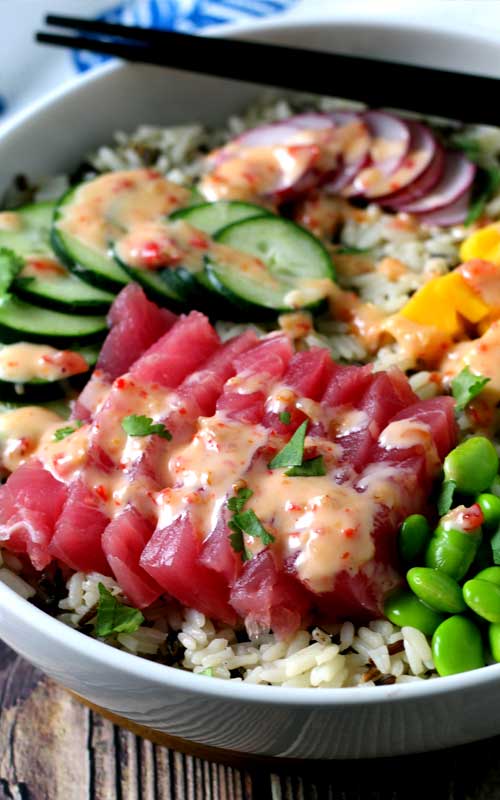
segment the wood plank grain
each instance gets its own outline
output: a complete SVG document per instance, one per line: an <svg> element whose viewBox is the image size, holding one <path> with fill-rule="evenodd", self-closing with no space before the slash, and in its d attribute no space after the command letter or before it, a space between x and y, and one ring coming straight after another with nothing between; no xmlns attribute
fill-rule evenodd
<svg viewBox="0 0 500 800"><path fill-rule="evenodd" d="M449 800L500 800L500 738L434 754L370 762L336 762L300 766L277 772L249 763L248 769L238 769L175 752L137 737L134 733L119 728L79 703L63 689L47 679L4 646L0 646L0 800L369 800L410 800L423 797Z"/></svg>

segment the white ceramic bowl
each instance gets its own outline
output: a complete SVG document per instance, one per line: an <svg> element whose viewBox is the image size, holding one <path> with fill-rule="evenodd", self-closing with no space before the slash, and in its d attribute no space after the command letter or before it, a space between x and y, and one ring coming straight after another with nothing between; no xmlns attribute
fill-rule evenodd
<svg viewBox="0 0 500 800"><path fill-rule="evenodd" d="M57 681L96 704L140 724L199 743L247 753L296 758L351 758L401 754L441 748L500 733L500 664L457 676L424 682L367 689L295 689L230 683L173 669L124 653L91 639L46 615L0 583L0 635L9 645ZM14 172L46 176L74 168L86 151L109 139L115 129L132 129L140 122L169 124L197 120L218 124L231 112L242 108L256 93L256 87L153 68L111 65L77 80L17 117L0 131L0 193ZM462 65L480 73L500 71L500 43L493 36L461 35L414 27L378 24L371 20L353 22L346 18L336 24L326 21L306 26L259 25L253 28L238 29L237 33L280 42L386 57L460 69ZM342 76L332 75L332 94L342 94Z"/></svg>

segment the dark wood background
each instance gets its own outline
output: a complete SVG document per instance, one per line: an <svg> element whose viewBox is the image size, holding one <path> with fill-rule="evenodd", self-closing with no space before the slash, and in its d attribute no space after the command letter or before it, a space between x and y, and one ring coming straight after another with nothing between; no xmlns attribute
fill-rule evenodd
<svg viewBox="0 0 500 800"><path fill-rule="evenodd" d="M173 800L410 800L415 797L424 800L494 800L500 797L500 737L453 750L421 756L373 761L314 763L281 767L243 762L240 768L226 766L179 753L154 744L118 727L83 705L0 643L0 800Z"/></svg>

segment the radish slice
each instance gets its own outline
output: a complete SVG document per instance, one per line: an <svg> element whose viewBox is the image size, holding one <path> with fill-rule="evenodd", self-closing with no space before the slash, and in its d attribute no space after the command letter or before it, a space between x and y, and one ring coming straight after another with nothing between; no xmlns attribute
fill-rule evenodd
<svg viewBox="0 0 500 800"><path fill-rule="evenodd" d="M463 223L467 215L470 203L472 191L470 187L464 194L460 195L458 199L448 205L429 213L419 216L419 222L426 225L433 226L440 226L444 227Z"/></svg>
<svg viewBox="0 0 500 800"><path fill-rule="evenodd" d="M349 135L343 149L343 155L342 162L338 170L325 185L325 190L331 194L338 194L352 183L358 173L370 163L370 149L372 141L367 127L361 117L353 112L340 111L328 115L338 123L340 132L344 127Z"/></svg>
<svg viewBox="0 0 500 800"><path fill-rule="evenodd" d="M298 127L300 129L312 129L321 130L335 127L336 123L331 119L330 115L312 112L296 115L286 120L286 124Z"/></svg>
<svg viewBox="0 0 500 800"><path fill-rule="evenodd" d="M399 205L399 210L414 214L426 214L451 205L456 200L466 193L473 181L476 173L476 166L465 158L463 154L454 151L446 152L445 159L444 171L440 180L431 193L420 199L408 204Z"/></svg>
<svg viewBox="0 0 500 800"><path fill-rule="evenodd" d="M362 115L365 122L373 139L370 151L372 164L385 175L389 175L398 169L409 150L411 137L409 125L399 118L385 112L377 111L369 111Z"/></svg>
<svg viewBox="0 0 500 800"><path fill-rule="evenodd" d="M381 199L382 204L393 210L398 210L403 206L414 202L432 191L436 186L440 180L443 174L445 161L445 152L441 144L436 141L436 149L434 157L427 169L414 181L404 189L386 198Z"/></svg>
<svg viewBox="0 0 500 800"><path fill-rule="evenodd" d="M425 172L433 160L438 146L435 138L428 128L418 123L407 122L411 137L410 142L410 149L397 169L389 175L385 174L376 165L371 169L364 169L353 183L366 198L386 198L408 187Z"/></svg>
<svg viewBox="0 0 500 800"><path fill-rule="evenodd" d="M248 130L229 143L229 146L238 144L250 147L264 147L280 145L286 145L296 137L299 131L298 126L290 124L288 120L285 122L280 122L261 126Z"/></svg>

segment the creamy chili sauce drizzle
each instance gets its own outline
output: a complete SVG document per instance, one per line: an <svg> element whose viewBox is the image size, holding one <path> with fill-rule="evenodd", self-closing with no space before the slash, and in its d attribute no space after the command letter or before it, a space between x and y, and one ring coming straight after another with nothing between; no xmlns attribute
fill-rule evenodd
<svg viewBox="0 0 500 800"><path fill-rule="evenodd" d="M210 536L228 500L242 480L253 493L246 507L254 510L263 525L275 538L272 548L279 560L293 559L299 577L318 593L332 588L336 575L345 570L354 573L368 566L374 555L373 524L378 508L397 509L400 498L397 468L382 464L369 467L362 475L347 476L339 461L342 451L341 439L335 443L320 435L305 437L305 457L323 455L328 475L318 477L286 477L284 469L269 470L268 461L287 440L263 426L243 424L218 413L208 418L201 418L187 431L182 431L170 441L162 440L162 460L161 489L134 469L153 438L127 436L121 427L122 413L146 414L157 420L180 408L176 392L159 391L155 386L138 387L124 375L108 389L108 397L121 393L120 407L104 426L84 425L60 442L54 441L53 419L34 452L57 479L69 482L80 476L98 499L103 509L111 519L131 501L142 513L156 517L159 528L167 526L189 510L197 534L203 541ZM268 410L276 410L294 404L330 433L347 435L372 424L367 415L350 407L330 410L313 401L297 397L289 387L278 382L271 390L267 404ZM388 426L379 439L380 445L389 449L422 446L432 470L440 466L430 431L424 423L404 420ZM89 444L96 438L117 463L117 467L108 473L88 463ZM266 380L262 376L242 376L230 380L232 389L242 393L258 392ZM261 540L245 535L245 547L255 555L264 547ZM106 407L106 399L101 399L100 412Z"/></svg>
<svg viewBox="0 0 500 800"><path fill-rule="evenodd" d="M57 381L87 371L88 365L84 357L74 351L61 351L47 345L39 345L23 342L13 344L0 347L0 380L23 384L31 381Z"/></svg>

